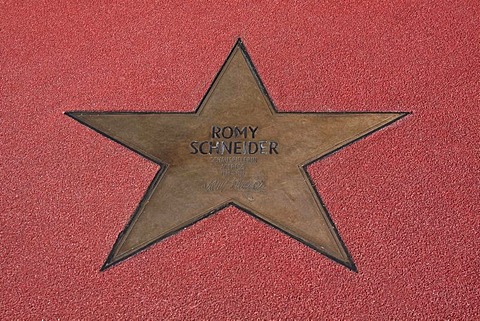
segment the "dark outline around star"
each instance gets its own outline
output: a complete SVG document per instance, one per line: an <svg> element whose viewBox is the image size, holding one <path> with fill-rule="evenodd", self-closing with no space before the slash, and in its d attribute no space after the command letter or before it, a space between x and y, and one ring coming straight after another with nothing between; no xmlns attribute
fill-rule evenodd
<svg viewBox="0 0 480 321"><path fill-rule="evenodd" d="M76 111L65 112L65 114L102 135L159 165L159 170L150 184L130 219L117 238L106 260L101 268L101 272L135 255L156 243L196 223L201 220L210 216L229 206L233 206L274 228L284 233L325 256L355 272L358 271L356 266L335 225L307 169L312 164L365 137L397 121L410 113L408 112L373 112L376 114L398 113L402 115L392 120L377 128L321 156L302 166L302 168L319 201L325 212L326 219L327 218L346 253L348 262L344 262L318 249L301 239L263 219L251 211L234 202L228 202L201 216L192 223L182 226L175 230L145 245L140 247L126 256L114 261L113 257L123 235L128 229L133 222L145 203L150 197L168 167L168 165L143 153L100 131L75 116L78 114L84 113L95 114L197 114L209 94L225 66L234 52L237 46L241 49L260 89L269 102L269 106L275 114L319 114L320 112L286 112L278 111L267 91L240 37L231 50L225 61L220 68L208 89L195 110L191 112L109 112ZM372 112L321 112L325 114L352 114L367 113L371 114Z"/></svg>

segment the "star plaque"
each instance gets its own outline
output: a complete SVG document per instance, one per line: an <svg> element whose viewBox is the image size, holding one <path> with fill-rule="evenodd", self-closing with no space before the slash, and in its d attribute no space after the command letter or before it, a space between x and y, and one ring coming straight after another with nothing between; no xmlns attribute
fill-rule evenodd
<svg viewBox="0 0 480 321"><path fill-rule="evenodd" d="M158 164L160 168L131 219L118 237L104 265L102 270L125 259L192 224L230 205L235 206L274 227L341 264L355 271L356 267L325 208L306 169L309 164L405 116L403 112L321 113L296 113L278 112L269 97L242 43L238 40L196 111L191 113L133 112L70 112L66 114L94 130Z"/></svg>

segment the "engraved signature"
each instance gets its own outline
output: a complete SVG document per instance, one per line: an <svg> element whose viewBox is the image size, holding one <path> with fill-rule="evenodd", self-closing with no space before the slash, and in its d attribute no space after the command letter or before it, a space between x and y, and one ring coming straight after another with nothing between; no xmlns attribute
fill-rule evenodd
<svg viewBox="0 0 480 321"><path fill-rule="evenodd" d="M256 179L247 179L236 178L232 179L224 179L222 180L214 179L204 184L205 189L210 192L221 192L230 190L243 191L261 191L265 189L266 185L264 180Z"/></svg>

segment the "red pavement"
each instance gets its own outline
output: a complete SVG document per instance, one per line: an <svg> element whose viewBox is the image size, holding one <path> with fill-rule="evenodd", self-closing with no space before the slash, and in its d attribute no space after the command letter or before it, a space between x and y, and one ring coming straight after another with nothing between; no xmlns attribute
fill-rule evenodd
<svg viewBox="0 0 480 321"><path fill-rule="evenodd" d="M479 320L480 158L480 4L476 1L406 1L303 3L194 2L190 4L158 2L86 5L59 3L4 1L0 7L0 89L1 239L0 316L1 320L28 319L214 319L337 319L341 320L428 319ZM63 115L67 110L170 111L194 111L237 38L241 37L279 111L411 111L411 115L311 166L309 170L329 211L359 270L357 274L234 208L228 208L104 272L99 271L116 238L128 220L157 170L155 165Z"/></svg>

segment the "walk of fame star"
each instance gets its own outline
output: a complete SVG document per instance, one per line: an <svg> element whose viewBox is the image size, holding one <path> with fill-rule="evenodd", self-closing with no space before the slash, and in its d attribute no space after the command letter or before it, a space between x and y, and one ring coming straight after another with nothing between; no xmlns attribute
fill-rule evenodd
<svg viewBox="0 0 480 321"><path fill-rule="evenodd" d="M235 206L278 229L321 253L355 271L356 267L318 195L306 168L311 163L405 116L404 112L320 113L298 113L278 112L269 97L242 43L239 39L196 111L192 113L78 112L65 113L74 119L160 165L160 169L125 229L120 234L104 265L102 270L131 256L158 241L228 206Z"/></svg>

